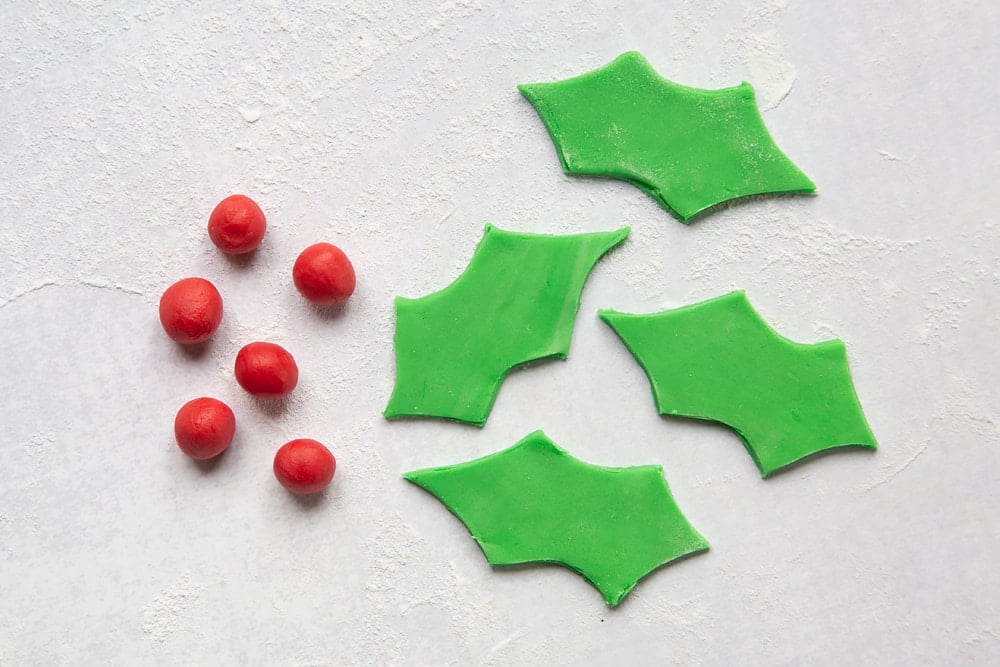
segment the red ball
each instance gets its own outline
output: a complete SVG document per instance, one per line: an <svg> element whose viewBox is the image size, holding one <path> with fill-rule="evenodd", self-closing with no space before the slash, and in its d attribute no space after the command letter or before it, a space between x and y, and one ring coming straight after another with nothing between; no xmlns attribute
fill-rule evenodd
<svg viewBox="0 0 1000 667"><path fill-rule="evenodd" d="M197 460L210 459L222 453L232 441L236 427L234 412L224 403L211 397L200 397L192 400L183 405L177 413L174 424L175 439L181 450L190 457Z"/></svg>
<svg viewBox="0 0 1000 667"><path fill-rule="evenodd" d="M248 393L261 398L274 399L286 397L295 387L298 379L298 368L291 354L279 345L267 342L253 342L243 347L238 353L235 362L235 375L238 382Z"/></svg>
<svg viewBox="0 0 1000 667"><path fill-rule="evenodd" d="M241 254L248 253L256 249L264 237L266 229L266 222L264 214L256 203L248 197L236 194L223 199L211 213L208 224L208 232L213 243L225 254Z"/></svg>
<svg viewBox="0 0 1000 667"><path fill-rule="evenodd" d="M159 304L159 317L164 330L171 339L182 344L193 344L208 340L216 331L221 321L223 313L223 304L221 296L212 283L202 278L193 277L179 280L164 291Z"/></svg>
<svg viewBox="0 0 1000 667"><path fill-rule="evenodd" d="M336 461L332 453L322 443L309 439L297 439L284 444L276 453L273 466L274 473L280 483L289 491L295 494L309 494L321 492L328 486L334 475L336 468Z"/></svg>
<svg viewBox="0 0 1000 667"><path fill-rule="evenodd" d="M315 305L330 306L342 303L350 297L356 287L356 278L353 266L341 249L329 243L317 243L303 250L294 264L292 273L295 286L304 297Z"/></svg>

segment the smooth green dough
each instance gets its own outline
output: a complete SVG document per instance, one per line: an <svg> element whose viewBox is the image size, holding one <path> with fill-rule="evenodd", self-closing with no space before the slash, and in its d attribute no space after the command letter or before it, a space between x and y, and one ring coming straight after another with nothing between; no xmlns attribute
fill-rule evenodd
<svg viewBox="0 0 1000 667"><path fill-rule="evenodd" d="M684 519L671 494L659 466L608 468L581 462L551 442L541 431L534 432L509 449L470 462L409 472L403 477L431 493L465 524L492 566L540 562L558 563L575 571L596 587L609 605L616 606L642 577L659 567L684 556L708 550L708 542Z"/></svg>
<svg viewBox="0 0 1000 667"><path fill-rule="evenodd" d="M597 259L628 236L629 228L608 232L567 235L546 235L508 232L487 224L484 235L464 273L447 288L419 299L397 297L394 345L396 356L396 383L384 415L390 419L407 416L439 417L480 425L486 422L506 373L515 366L548 357L566 358L584 283Z"/></svg>
<svg viewBox="0 0 1000 667"><path fill-rule="evenodd" d="M533 104L550 133L565 172L625 179L641 188L684 222L713 206L731 199L766 193L815 193L815 184L782 153L769 134L757 108L753 88L747 83L718 91L686 87L662 78L639 53L630 51L603 68L563 81L520 85L519 90Z"/></svg>
<svg viewBox="0 0 1000 667"><path fill-rule="evenodd" d="M754 309L741 290L707 301L654 314L638 315L600 310L600 317L615 331L645 371L649 379L658 411L662 414L712 420L727 425L741 436L763 477L822 450L851 445L875 449L877 443L865 419L852 382L843 341L831 340L811 345L795 343L774 332Z"/></svg>

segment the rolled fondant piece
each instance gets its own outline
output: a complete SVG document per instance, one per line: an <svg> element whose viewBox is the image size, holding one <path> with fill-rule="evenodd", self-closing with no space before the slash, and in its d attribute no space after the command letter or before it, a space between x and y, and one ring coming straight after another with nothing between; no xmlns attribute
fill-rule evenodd
<svg viewBox="0 0 1000 667"><path fill-rule="evenodd" d="M811 345L794 342L776 333L751 306L743 291L736 291L717 298L676 309L645 315L628 314L605 310L599 316L616 332L648 376L659 413L722 422L739 434L764 477L806 457L828 449L847 446L875 448L877 443L866 421L853 386L843 342L835 339Z"/></svg>
<svg viewBox="0 0 1000 667"><path fill-rule="evenodd" d="M464 523L493 566L540 562L558 563L575 571L597 588L609 606L616 606L640 580L654 570L684 556L706 551L710 546L681 513L667 485L660 465L619 468L600 467L578 460L549 440L542 431L535 431L510 448L474 461L405 473L404 478L430 492Z"/></svg>
<svg viewBox="0 0 1000 667"><path fill-rule="evenodd" d="M505 375L516 365L551 357L566 358L584 283L598 258L626 238L630 230L569 235L549 235L508 232L489 225L465 272L446 289L417 299L397 297L394 346L396 355L396 383L384 415L390 419L407 416L439 417L480 425L486 422Z"/></svg>
<svg viewBox="0 0 1000 667"><path fill-rule="evenodd" d="M564 81L520 85L519 90L535 106L554 143L565 172L624 179L638 186L684 222L722 202L751 195L774 193L814 193L815 185L775 144L761 118L752 87L747 83L718 91L682 86L662 78L640 53L631 52L596 70Z"/></svg>

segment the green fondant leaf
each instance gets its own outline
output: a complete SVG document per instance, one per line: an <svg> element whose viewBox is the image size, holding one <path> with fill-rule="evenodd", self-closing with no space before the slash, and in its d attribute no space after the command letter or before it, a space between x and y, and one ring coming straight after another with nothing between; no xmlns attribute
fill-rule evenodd
<svg viewBox="0 0 1000 667"><path fill-rule="evenodd" d="M811 345L796 343L779 335L756 313L741 290L711 300L654 314L636 315L601 310L600 317L616 332L648 375L658 411L662 414L707 419L723 423L740 434L763 477L822 450L851 445L875 449L877 443L867 424L854 389L842 340L833 340Z"/></svg>
<svg viewBox="0 0 1000 667"><path fill-rule="evenodd" d="M403 477L433 494L464 523L493 566L540 562L558 563L574 570L596 587L610 606L617 605L642 577L659 567L684 556L708 550L708 543L685 519L673 499L659 466L609 468L583 463L552 443L541 431L534 432L509 449L469 462L407 473Z"/></svg>
<svg viewBox="0 0 1000 667"><path fill-rule="evenodd" d="M624 179L636 184L684 222L713 206L731 199L766 193L814 193L815 185L778 149L760 117L752 87L746 83L729 89L709 90L687 87L663 79L638 52L629 52L597 70L564 81L520 85L519 90L534 105L550 133L565 172Z"/></svg>
<svg viewBox="0 0 1000 667"><path fill-rule="evenodd" d="M515 366L547 357L566 358L583 285L593 266L601 256L628 236L627 227L613 232L555 236L508 232L489 225L465 272L447 288L419 299L396 298L396 311L396 384L384 414L387 418L418 416L440 417L481 425L486 421L506 372Z"/></svg>

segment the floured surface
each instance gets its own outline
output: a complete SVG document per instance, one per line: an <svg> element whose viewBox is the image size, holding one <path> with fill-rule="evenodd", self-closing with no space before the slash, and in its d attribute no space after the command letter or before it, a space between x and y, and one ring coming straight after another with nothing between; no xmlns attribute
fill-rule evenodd
<svg viewBox="0 0 1000 667"><path fill-rule="evenodd" d="M557 9L475 3L260 3L212 12L184 2L155 7L8 4L0 9L0 103L6 118L0 146L0 382L5 397L0 470L0 663L613 663L626 652L638 663L988 663L1000 660L999 543L1000 296L997 88L996 3L984 0L951 8L923 1L918 8L723 1L573 4ZM684 228L627 184L564 176L542 124L514 85L587 72L631 48L642 52L665 77L692 86L756 85L770 131L818 185L820 196L741 202ZM600 307L641 313L696 301L741 287L781 333L804 343L840 336L880 450L827 455L762 482L737 437L720 427L662 419L650 407L647 380L595 314ZM714 550L653 574L612 612L589 585L557 566L493 573L460 523L398 476L402 471L463 461L495 451L537 427L598 466L661 463L679 505ZM379 416L393 385L392 296L428 293L459 275L486 222L527 232L572 233L632 227L630 239L598 265L585 288L568 362L535 365L509 375L485 429L418 421L387 423ZM186 356L159 329L155 305L163 288L186 274L211 278L223 294L227 312L215 341L200 355ZM318 315L291 286L291 265L301 248L324 239L345 249L358 272L358 291L338 318ZM240 392L230 372L236 350L253 339L274 340L296 355L301 384L283 409L264 413ZM200 468L177 452L170 429L176 408L200 393L217 396L235 408L239 426L233 446L213 468ZM296 436L328 442L338 459L338 474L322 503L299 503L276 483L269 468L275 449ZM203 230L213 205L232 191L254 196L268 215L269 234L249 265L225 259Z"/></svg>

